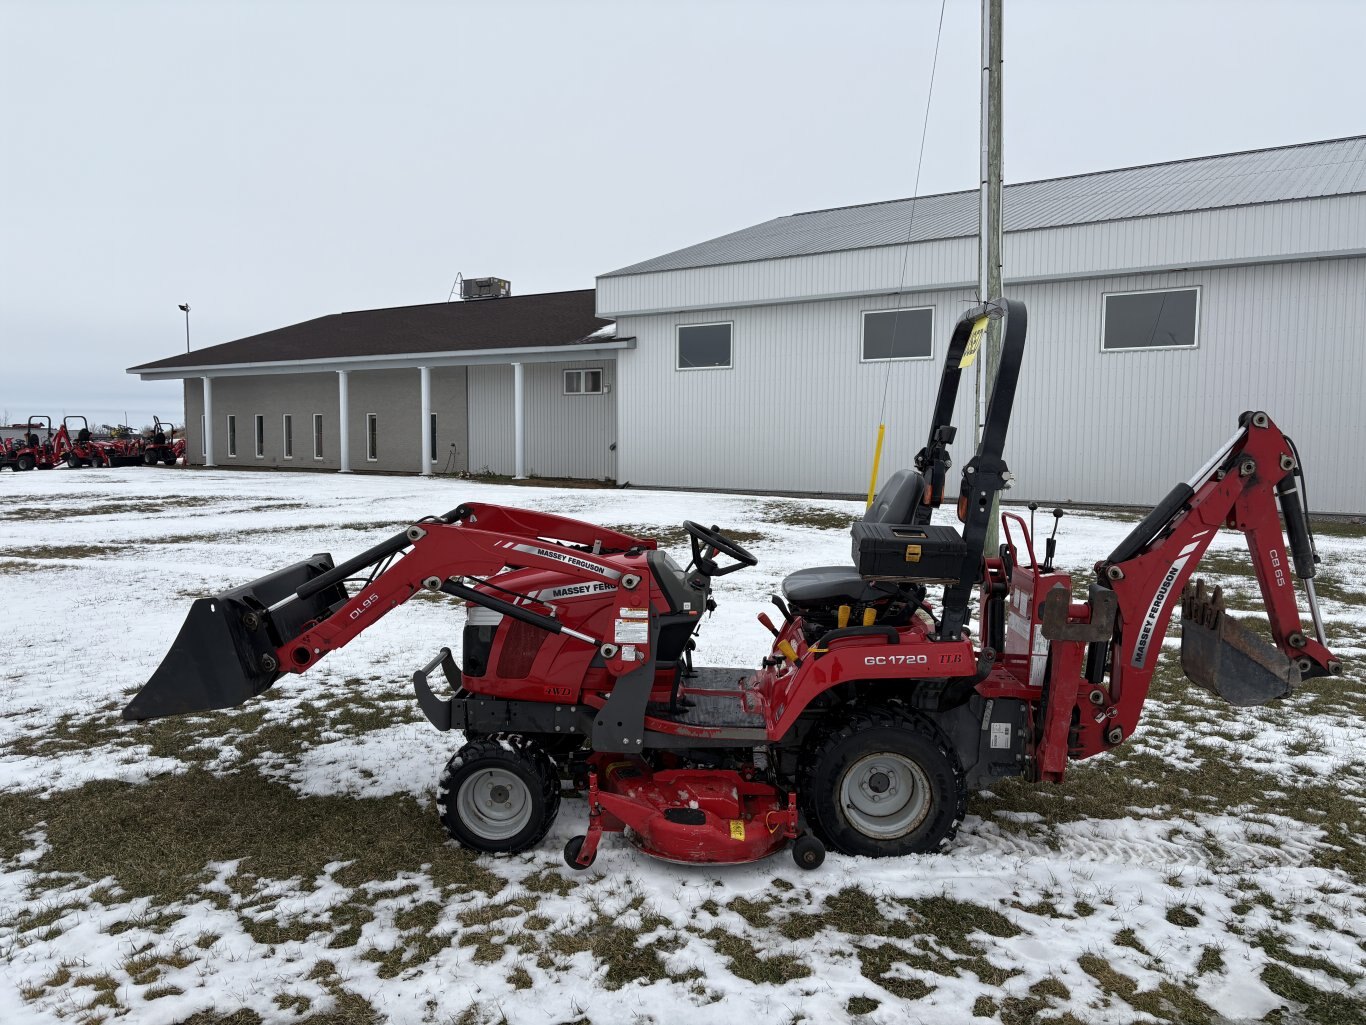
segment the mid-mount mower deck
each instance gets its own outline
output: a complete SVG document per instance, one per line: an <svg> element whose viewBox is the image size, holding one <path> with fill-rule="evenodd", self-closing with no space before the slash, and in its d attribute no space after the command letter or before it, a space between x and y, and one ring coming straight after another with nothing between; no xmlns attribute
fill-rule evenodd
<svg viewBox="0 0 1366 1025"><path fill-rule="evenodd" d="M1128 738L1136 727L1174 606L1184 602L1182 663L1192 680L1240 706L1284 697L1302 679L1341 671L1326 644L1312 584L1317 558L1300 494L1301 466L1293 445L1263 412L1244 414L1234 435L1189 482L1176 486L1102 563L1085 602L1073 601L1071 576L1053 570L1054 538L1040 563L1024 520L1008 512L999 551L984 552L993 499L1011 480L1002 455L1026 336L1025 307L1004 300L968 312L953 328L926 445L911 468L892 475L853 532L852 564L797 571L773 599L779 622L759 614L775 641L758 667L694 668L694 631L713 601L712 582L757 560L721 530L685 520L693 558L682 568L653 541L559 516L475 503L424 519L340 566L322 554L215 597L197 600L163 664L123 711L132 720L238 705L290 673L303 673L422 589L448 594L467 608L459 661L446 647L413 676L416 698L434 727L465 734L440 783L439 815L453 839L480 852L516 852L539 843L558 811L564 780L586 796L587 828L566 845L565 858L576 869L592 864L603 833L622 831L646 854L689 863L749 862L791 845L798 864L814 869L830 847L847 854L879 856L937 851L953 839L969 790L1006 775L1060 781L1069 761L1105 752ZM1002 354L979 447L964 467L956 510L963 529L930 521L943 499L959 377L991 317L1005 317ZM1245 533L1270 620L1274 647L1224 613L1218 593L1187 583L1218 528L1226 525ZM1291 565L1303 584L1315 632L1304 633ZM937 610L925 600L931 587L943 587ZM974 594L980 633L968 631Z"/></svg>

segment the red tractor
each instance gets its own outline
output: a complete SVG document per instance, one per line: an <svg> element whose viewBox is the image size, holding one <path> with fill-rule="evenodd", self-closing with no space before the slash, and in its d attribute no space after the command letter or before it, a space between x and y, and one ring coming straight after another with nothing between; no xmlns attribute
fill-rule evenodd
<svg viewBox="0 0 1366 1025"><path fill-rule="evenodd" d="M56 458L64 460L69 468L76 468L112 465L111 456L112 447L109 443L95 440L84 416L65 416L61 426L54 437L54 447ZM71 428L78 421L79 425L73 436Z"/></svg>
<svg viewBox="0 0 1366 1025"><path fill-rule="evenodd" d="M692 560L681 567L653 540L554 515L473 502L421 520L340 566L322 554L193 605L165 661L122 713L132 720L238 705L290 674L303 673L422 590L449 595L467 607L460 660L445 646L413 678L416 700L433 726L465 736L439 782L440 818L454 840L479 852L517 852L538 844L559 809L563 777L586 796L584 827L563 852L574 869L591 865L604 832L621 832L650 856L688 863L747 863L789 846L802 867L819 866L828 847L849 855L884 856L939 851L954 838L970 791L1007 776L1060 781L1070 762L1122 745L1136 730L1170 617L1183 605L1182 665L1190 679L1237 705L1258 705L1287 695L1301 680L1342 671L1326 642L1313 586L1317 556L1301 496L1302 469L1296 449L1264 412L1244 413L1234 434L1188 482L1176 486L1097 567L1086 601L1075 601L1070 575L1053 570L1054 539L1041 563L1024 520L1007 512L1000 549L985 551L992 502L1011 480L1003 452L1026 336L1025 306L1005 299L970 311L954 326L925 448L885 483L852 534L851 563L796 571L773 598L780 621L758 615L775 639L752 667L694 667L694 635L720 578L758 561L722 529L685 520ZM964 465L956 506L961 527L930 522L944 499L958 383L973 339L993 316L1006 319L999 367L978 449ZM1223 612L1219 593L1188 582L1216 532L1226 525L1246 535L1275 640L1270 644ZM1291 568L1303 582L1313 632L1303 627ZM448 689L439 694L431 677L439 669Z"/></svg>
<svg viewBox="0 0 1366 1025"><path fill-rule="evenodd" d="M161 421L154 415L154 425L150 434L144 436L142 444L142 462L148 466L156 466L159 462L171 467L185 452L185 440L175 438L175 425Z"/></svg>
<svg viewBox="0 0 1366 1025"><path fill-rule="evenodd" d="M135 433L124 424L113 427L109 440L105 444L105 451L111 465L120 467L144 464L144 455L145 441L142 435Z"/></svg>
<svg viewBox="0 0 1366 1025"><path fill-rule="evenodd" d="M11 442L6 455L6 465L11 465L14 470L21 471L36 469L52 469L61 461L56 449L50 416L29 416L21 438Z"/></svg>

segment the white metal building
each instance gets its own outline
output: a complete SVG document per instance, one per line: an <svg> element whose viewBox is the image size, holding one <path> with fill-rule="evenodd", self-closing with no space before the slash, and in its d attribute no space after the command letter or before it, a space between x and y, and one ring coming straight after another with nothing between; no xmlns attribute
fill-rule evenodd
<svg viewBox="0 0 1366 1025"><path fill-rule="evenodd" d="M1327 512L1366 512L1361 450L1366 431L1366 136L1009 185L1004 190L1004 291L1030 309L1029 342L1006 453L1018 482L1011 498L1148 505L1186 477L1233 432L1240 411L1263 408L1298 442L1307 467L1311 509ZM953 320L975 300L977 191L784 216L598 277L597 311L637 346L617 354L618 480L638 485L858 494L867 487L875 431L885 409L884 473L909 463L923 438ZM968 412L959 418L961 439L972 423ZM971 394L960 397L959 413L972 410Z"/></svg>

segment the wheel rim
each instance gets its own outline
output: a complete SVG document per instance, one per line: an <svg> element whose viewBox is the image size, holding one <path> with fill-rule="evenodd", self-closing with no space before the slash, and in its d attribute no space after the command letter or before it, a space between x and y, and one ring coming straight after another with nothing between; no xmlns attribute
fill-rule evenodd
<svg viewBox="0 0 1366 1025"><path fill-rule="evenodd" d="M460 785L456 798L457 813L463 824L482 839L496 841L510 839L524 830L531 820L533 812L532 797L524 781L514 773L502 768L490 768L474 773Z"/></svg>
<svg viewBox="0 0 1366 1025"><path fill-rule="evenodd" d="M883 752L865 756L853 764L844 775L840 790L841 806L850 824L864 835L880 839L894 839L905 835L919 826L929 814L931 803L930 782L923 769L915 762L901 754Z"/></svg>

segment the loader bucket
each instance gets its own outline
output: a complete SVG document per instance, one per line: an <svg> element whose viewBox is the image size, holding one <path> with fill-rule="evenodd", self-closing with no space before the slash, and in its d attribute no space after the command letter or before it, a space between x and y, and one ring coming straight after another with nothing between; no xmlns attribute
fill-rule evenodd
<svg viewBox="0 0 1366 1025"><path fill-rule="evenodd" d="M1300 669L1291 659L1237 620L1226 615L1221 587L1207 593L1203 579L1186 584L1182 597L1182 628L1181 663L1185 675L1196 684L1240 707L1258 706L1289 695L1300 680Z"/></svg>
<svg viewBox="0 0 1366 1025"><path fill-rule="evenodd" d="M268 689L281 675L276 664L276 651L284 642L300 634L309 622L325 618L336 604L348 598L343 584L336 584L306 598L297 598L271 613L269 607L295 593L300 586L333 568L331 555L321 554L213 597L195 600L176 638L157 670L126 706L122 713L124 720L140 720L236 706Z"/></svg>

